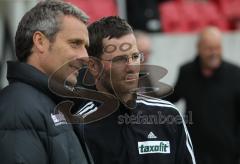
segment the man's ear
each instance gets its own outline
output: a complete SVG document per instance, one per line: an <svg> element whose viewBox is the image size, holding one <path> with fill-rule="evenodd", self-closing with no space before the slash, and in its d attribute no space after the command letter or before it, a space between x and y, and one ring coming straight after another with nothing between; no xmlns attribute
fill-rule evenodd
<svg viewBox="0 0 240 164"><path fill-rule="evenodd" d="M95 79L99 79L97 78L99 77L103 70L103 65L100 60L99 60L95 58L89 58L88 65L89 70L92 75L93 75Z"/></svg>
<svg viewBox="0 0 240 164"><path fill-rule="evenodd" d="M47 38L42 32L38 31L36 31L33 35L33 48L37 51L41 53L39 54L42 54L47 50L49 49L49 44L50 44L48 39Z"/></svg>

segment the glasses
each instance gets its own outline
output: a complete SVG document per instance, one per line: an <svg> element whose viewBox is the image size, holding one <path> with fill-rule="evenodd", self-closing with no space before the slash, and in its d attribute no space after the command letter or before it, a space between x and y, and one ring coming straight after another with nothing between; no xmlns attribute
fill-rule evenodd
<svg viewBox="0 0 240 164"><path fill-rule="evenodd" d="M102 59L100 60L107 61L112 61L112 63L117 64L125 64L129 63L129 59L131 58L133 63L142 62L144 61L144 54L141 52L137 52L139 53L134 53L129 56L130 55L125 55L117 56L112 59L108 60Z"/></svg>

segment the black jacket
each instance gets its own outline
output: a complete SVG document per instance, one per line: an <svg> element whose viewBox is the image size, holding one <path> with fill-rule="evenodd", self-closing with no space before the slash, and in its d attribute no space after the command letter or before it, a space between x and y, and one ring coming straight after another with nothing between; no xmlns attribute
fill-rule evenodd
<svg viewBox="0 0 240 164"><path fill-rule="evenodd" d="M150 97L139 95L136 101L136 107L133 109L129 109L122 104L117 111L105 118L96 122L85 125L77 125L76 130L81 133L85 139L94 160L94 163L99 164L158 164L195 164L195 162L191 142L186 128L179 113L171 103ZM79 109L78 113L85 112L89 112L97 106L97 104L89 103L89 105Z"/></svg>
<svg viewBox="0 0 240 164"><path fill-rule="evenodd" d="M240 68L234 65L224 61L223 62L218 70L216 70L212 77L207 78L202 75L200 67L200 61L198 57L195 60L182 66L180 70L179 76L176 84L174 93L166 99L174 102L182 98L186 100L186 109L188 113L191 112L192 116L193 124L189 126L189 130L193 143L197 158L204 158L209 155L219 161L214 163L234 163L229 161L230 159L234 160L239 153L240 141L240 99Z"/></svg>
<svg viewBox="0 0 240 164"><path fill-rule="evenodd" d="M50 92L48 88L48 78L43 74L33 67L27 64L15 62L17 63L8 63L8 75L7 75L10 85L3 89L0 93L0 164L14 164L18 163L25 164L86 164L87 161L80 143L74 132L72 127L70 124L66 124L66 121L61 113L55 114L54 109L56 105L61 99Z"/></svg>

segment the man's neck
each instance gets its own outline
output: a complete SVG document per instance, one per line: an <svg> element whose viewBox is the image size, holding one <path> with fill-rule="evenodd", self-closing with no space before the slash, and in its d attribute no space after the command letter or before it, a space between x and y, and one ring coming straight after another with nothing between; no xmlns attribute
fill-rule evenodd
<svg viewBox="0 0 240 164"><path fill-rule="evenodd" d="M206 68L202 67L204 68L201 68L201 71L204 77L208 78L212 76L213 76L213 75L215 71L214 69Z"/></svg>
<svg viewBox="0 0 240 164"><path fill-rule="evenodd" d="M135 95L132 93L117 93L112 90L110 91L105 88L104 87L100 85L96 85L96 88L98 91L112 94L118 98L122 103L127 104L132 101L135 100Z"/></svg>

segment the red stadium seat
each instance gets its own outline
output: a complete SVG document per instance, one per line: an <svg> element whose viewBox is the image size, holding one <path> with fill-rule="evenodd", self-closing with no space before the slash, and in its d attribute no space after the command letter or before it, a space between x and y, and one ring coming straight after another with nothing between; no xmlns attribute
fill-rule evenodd
<svg viewBox="0 0 240 164"><path fill-rule="evenodd" d="M204 20L206 25L211 25L216 26L223 31L228 31L230 26L227 20L220 11L216 5L216 4L209 2L207 3L198 3L197 8L198 8L198 12L202 14L201 15Z"/></svg>
<svg viewBox="0 0 240 164"><path fill-rule="evenodd" d="M88 13L89 15L89 13L93 13L90 2L89 0L66 0L66 1L71 3L82 9L84 11Z"/></svg>
<svg viewBox="0 0 240 164"><path fill-rule="evenodd" d="M214 0L218 5L220 9L223 14L224 17L230 22L233 29L236 28L240 28L236 26L239 26L240 18L240 8L239 10L240 4L240 0Z"/></svg>
<svg viewBox="0 0 240 164"><path fill-rule="evenodd" d="M187 25L187 30L190 32L199 32L205 25L205 23L202 18L202 14L197 10L197 5L198 3L187 2L185 3L180 3L180 9L183 16L183 19L184 21Z"/></svg>
<svg viewBox="0 0 240 164"><path fill-rule="evenodd" d="M177 3L173 2L167 2L160 5L159 6L160 17L163 31L166 32L183 32L187 31L187 29L186 25L182 20L182 16L179 10Z"/></svg>
<svg viewBox="0 0 240 164"><path fill-rule="evenodd" d="M197 32L201 31L204 27L209 26L209 25L216 26L222 30L222 31L226 31L230 29L230 25L228 21L225 17L220 11L216 4L211 2L192 2L185 0L179 0L179 2L171 2L163 3L163 4L159 6L160 14L161 21L164 33L165 32Z"/></svg>
<svg viewBox="0 0 240 164"><path fill-rule="evenodd" d="M223 14L229 18L236 17L240 17L240 9L239 11L240 4L240 0L215 0L215 1L219 6L219 7L223 13Z"/></svg>
<svg viewBox="0 0 240 164"><path fill-rule="evenodd" d="M96 20L105 16L117 15L117 8L116 4L114 0L101 0L95 1L97 0L91 0L92 2L92 8L95 12L95 16L94 20Z"/></svg>
<svg viewBox="0 0 240 164"><path fill-rule="evenodd" d="M68 2L72 2L70 3L74 4L86 12L90 17L90 22L92 22L98 20L100 18L105 17L103 16L117 15L117 8L115 0L97 0L99 1L93 0L65 0Z"/></svg>

